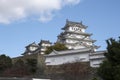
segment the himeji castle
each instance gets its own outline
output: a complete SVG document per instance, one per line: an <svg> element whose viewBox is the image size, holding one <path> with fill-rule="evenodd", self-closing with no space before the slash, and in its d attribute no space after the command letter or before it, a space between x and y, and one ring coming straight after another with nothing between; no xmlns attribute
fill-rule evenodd
<svg viewBox="0 0 120 80"><path fill-rule="evenodd" d="M104 54L106 51L107 50L100 51L96 50L100 47L94 44L96 40L91 39L92 34L91 33L87 33L86 30L89 27L85 26L82 22L75 22L67 20L66 19L66 23L65 25L62 29L62 31L57 37L57 39L55 43L60 43L65 44L65 45L68 49L69 50L58 51L54 50L50 53L49 54L45 54L45 52L48 46L49 47L53 45L49 40L42 40L37 44L34 42L25 47L26 49L22 55L24 56L20 57L18 57L22 59L23 57L26 58L29 56L30 56L30 59L32 55L37 55L33 58L37 58L37 59L39 63L38 64L42 62L40 61L45 61L43 62L47 65L53 66L54 65L60 65L62 64L75 62L76 60L82 62L86 62L90 63L90 66L93 67L99 67L100 63L105 59ZM13 59L15 60L18 58ZM42 60L43 59L45 60Z"/></svg>

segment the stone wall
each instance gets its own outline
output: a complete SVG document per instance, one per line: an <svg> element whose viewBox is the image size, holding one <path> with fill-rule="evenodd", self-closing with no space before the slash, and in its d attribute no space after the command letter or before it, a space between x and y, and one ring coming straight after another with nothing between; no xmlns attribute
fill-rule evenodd
<svg viewBox="0 0 120 80"><path fill-rule="evenodd" d="M26 63L26 60L29 59L37 59L37 65L39 68L42 64L43 67L45 65L44 60L45 62L45 59L43 55L38 53L39 54L34 54L22 56L17 57L13 58L12 59L12 63L14 64L17 60L21 59L22 60Z"/></svg>

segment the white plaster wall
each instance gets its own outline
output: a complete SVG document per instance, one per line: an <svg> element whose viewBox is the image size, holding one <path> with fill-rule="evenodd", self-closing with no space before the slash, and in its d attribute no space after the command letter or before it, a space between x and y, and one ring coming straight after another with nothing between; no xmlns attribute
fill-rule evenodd
<svg viewBox="0 0 120 80"><path fill-rule="evenodd" d="M85 32L85 29L77 27L76 27L72 28L74 27L69 27L68 31L69 30L70 31L74 31L75 29L76 28L76 29L79 28L79 31L77 32Z"/></svg>
<svg viewBox="0 0 120 80"><path fill-rule="evenodd" d="M93 67L99 67L99 64L102 63L105 58L104 53L106 51L100 51L102 52L91 53L90 56L90 65Z"/></svg>
<svg viewBox="0 0 120 80"><path fill-rule="evenodd" d="M85 46L79 45L73 44L75 45L67 45L65 46L69 49L78 49L85 48Z"/></svg>
<svg viewBox="0 0 120 80"><path fill-rule="evenodd" d="M101 54L97 55L94 55L90 56L90 59L95 59L95 58L99 59L100 58L104 58L104 54L99 55Z"/></svg>
<svg viewBox="0 0 120 80"><path fill-rule="evenodd" d="M68 34L70 35L65 35L71 38L75 38L82 39L86 36L83 35L73 34Z"/></svg>
<svg viewBox="0 0 120 80"><path fill-rule="evenodd" d="M85 48L85 46L75 45L77 46L73 46L73 49L78 49Z"/></svg>
<svg viewBox="0 0 120 80"><path fill-rule="evenodd" d="M82 42L84 44L89 46L93 45L93 43L88 41L81 41L69 39L66 39L65 42L68 43L72 43L73 44Z"/></svg>
<svg viewBox="0 0 120 80"><path fill-rule="evenodd" d="M66 43L75 43L79 41L68 39L66 39Z"/></svg>
<svg viewBox="0 0 120 80"><path fill-rule="evenodd" d="M41 52L41 54L44 54L44 52Z"/></svg>
<svg viewBox="0 0 120 80"><path fill-rule="evenodd" d="M86 42L87 45L93 45L93 43L91 42Z"/></svg>
<svg viewBox="0 0 120 80"><path fill-rule="evenodd" d="M50 57L46 57L45 63L47 64L45 65L57 65L66 63L71 62L78 61L76 60L84 62L89 61L89 53L78 53L80 54L68 55L54 56Z"/></svg>
<svg viewBox="0 0 120 80"><path fill-rule="evenodd" d="M71 31L75 31L71 28L73 27L68 27L70 28L67 30Z"/></svg>
<svg viewBox="0 0 120 80"><path fill-rule="evenodd" d="M66 44L66 46L70 49L78 49L87 47L93 45L93 43L91 42L85 42L81 41L82 43L79 42L79 41L67 39L66 42L67 43L74 44L72 45L67 44L69 45Z"/></svg>
<svg viewBox="0 0 120 80"><path fill-rule="evenodd" d="M84 62L89 61L90 62L90 66L93 67L99 67L100 63L102 63L105 57L104 56L102 52L100 55L100 53L97 55L90 55L90 53L80 53L78 54L63 55L49 57L46 57L45 63L47 64L45 65L58 65L70 62L79 61Z"/></svg>
<svg viewBox="0 0 120 80"><path fill-rule="evenodd" d="M41 51L45 51L47 49L45 48L41 48Z"/></svg>
<svg viewBox="0 0 120 80"><path fill-rule="evenodd" d="M82 39L86 36L82 35L75 35L77 39L78 38Z"/></svg>
<svg viewBox="0 0 120 80"><path fill-rule="evenodd" d="M69 49L70 49L74 48L70 45L67 45L65 46Z"/></svg>
<svg viewBox="0 0 120 80"><path fill-rule="evenodd" d="M85 29L81 29L83 33L84 31L85 33Z"/></svg>
<svg viewBox="0 0 120 80"><path fill-rule="evenodd" d="M52 46L50 44L42 43L42 46Z"/></svg>
<svg viewBox="0 0 120 80"><path fill-rule="evenodd" d="M39 47L36 47L30 46L30 50L33 51L37 49Z"/></svg>
<svg viewBox="0 0 120 80"><path fill-rule="evenodd" d="M102 57L101 59L96 59L90 60L90 66L93 67L99 67L101 65L99 64L103 62L103 61Z"/></svg>

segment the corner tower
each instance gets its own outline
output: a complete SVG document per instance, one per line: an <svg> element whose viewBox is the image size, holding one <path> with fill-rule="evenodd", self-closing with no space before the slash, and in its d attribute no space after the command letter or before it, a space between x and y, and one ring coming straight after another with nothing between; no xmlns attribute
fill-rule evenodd
<svg viewBox="0 0 120 80"><path fill-rule="evenodd" d="M86 48L90 48L94 50L98 48L98 46L94 45L94 42L97 40L93 40L90 38L92 34L88 33L85 32L85 31L87 27L88 26L83 25L82 22L75 22L67 20L66 19L66 23L64 27L62 28L63 32L58 35L58 37L57 42L67 45L65 46L69 48L67 49L77 49Z"/></svg>

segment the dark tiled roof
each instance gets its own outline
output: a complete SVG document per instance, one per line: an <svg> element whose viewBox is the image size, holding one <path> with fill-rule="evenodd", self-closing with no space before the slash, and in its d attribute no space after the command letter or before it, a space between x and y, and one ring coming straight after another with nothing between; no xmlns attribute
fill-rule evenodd
<svg viewBox="0 0 120 80"><path fill-rule="evenodd" d="M27 48L31 46L39 47L39 45L38 45L34 42L25 47Z"/></svg>
<svg viewBox="0 0 120 80"><path fill-rule="evenodd" d="M53 56L66 55L75 54L86 53L91 51L91 48L84 48L80 49L75 49L62 51L57 51L53 50L53 53L52 51L49 55L45 55L45 57ZM53 54L54 53L56 54Z"/></svg>
<svg viewBox="0 0 120 80"><path fill-rule="evenodd" d="M82 22L75 22L67 20L66 21L66 25L65 25L63 29L62 27L63 30L68 27L71 26L76 26L81 28L85 28L86 30L87 26L83 25Z"/></svg>
<svg viewBox="0 0 120 80"><path fill-rule="evenodd" d="M53 44L48 40L41 40L39 44L37 45L41 45L42 43L51 44Z"/></svg>
<svg viewBox="0 0 120 80"><path fill-rule="evenodd" d="M27 49L26 49L24 53L20 54L23 55L28 55L28 53L35 54L39 52L40 52L40 48L36 49L35 51L31 51Z"/></svg>

